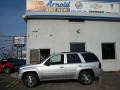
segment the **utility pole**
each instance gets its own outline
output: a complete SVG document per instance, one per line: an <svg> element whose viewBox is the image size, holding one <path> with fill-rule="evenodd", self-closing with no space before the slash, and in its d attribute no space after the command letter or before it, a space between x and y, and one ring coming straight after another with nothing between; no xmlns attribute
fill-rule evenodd
<svg viewBox="0 0 120 90"><path fill-rule="evenodd" d="M12 38L12 42L11 53L11 58L13 58L12 54L13 56L13 54L14 42L14 35Z"/></svg>
<svg viewBox="0 0 120 90"><path fill-rule="evenodd" d="M3 57L1 58L7 58L5 52L4 54L3 48L4 48L6 47L1 47L0 49Z"/></svg>
<svg viewBox="0 0 120 90"><path fill-rule="evenodd" d="M22 58L22 45L21 47L21 60Z"/></svg>

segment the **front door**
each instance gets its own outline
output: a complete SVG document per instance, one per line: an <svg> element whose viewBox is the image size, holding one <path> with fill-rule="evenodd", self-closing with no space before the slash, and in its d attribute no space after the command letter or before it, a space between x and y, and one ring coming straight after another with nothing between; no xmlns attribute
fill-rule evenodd
<svg viewBox="0 0 120 90"><path fill-rule="evenodd" d="M60 55L56 55L50 58L45 64L42 68L42 79L45 80L50 80L63 79L65 78L65 70L64 59L64 55L62 54L58 54Z"/></svg>

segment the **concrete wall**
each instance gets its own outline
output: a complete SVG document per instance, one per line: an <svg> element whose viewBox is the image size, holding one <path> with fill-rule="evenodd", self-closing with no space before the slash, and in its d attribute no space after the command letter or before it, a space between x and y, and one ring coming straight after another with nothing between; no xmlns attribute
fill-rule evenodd
<svg viewBox="0 0 120 90"><path fill-rule="evenodd" d="M105 71L109 71L120 70L120 22L110 22L104 21L106 22L100 21L93 21L75 22L70 22L67 20L41 20L37 19L39 20L28 20L27 23L27 59L29 64L29 53L30 49L39 49L50 48L51 52L51 53L62 52L66 52L70 51L70 43L73 42L85 42L86 47L86 51L90 51L95 53L98 57L102 63L103 68ZM116 55L116 59L114 60L102 60L102 56L101 45L102 42L111 42L115 43ZM79 29L80 33L76 33Z"/></svg>

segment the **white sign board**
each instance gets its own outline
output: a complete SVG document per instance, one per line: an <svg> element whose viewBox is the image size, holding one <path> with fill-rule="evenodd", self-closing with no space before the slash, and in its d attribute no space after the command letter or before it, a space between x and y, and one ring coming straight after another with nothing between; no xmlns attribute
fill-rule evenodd
<svg viewBox="0 0 120 90"><path fill-rule="evenodd" d="M26 9L27 7L26 11L31 12L53 12L51 13L57 12L61 13L65 12L63 13L68 12L83 12L98 13L120 13L119 10L120 12L120 5L119 3L105 2L107 3L99 2L85 1L81 0L83 1L79 0L27 0L27 5Z"/></svg>
<svg viewBox="0 0 120 90"><path fill-rule="evenodd" d="M70 11L73 12L81 12L96 13L119 13L119 4L118 3L114 3L113 5L113 3L109 3L95 2L82 2L78 0L74 0L71 4L70 7Z"/></svg>
<svg viewBox="0 0 120 90"><path fill-rule="evenodd" d="M17 45L24 45L25 43L25 37L14 37L14 44Z"/></svg>

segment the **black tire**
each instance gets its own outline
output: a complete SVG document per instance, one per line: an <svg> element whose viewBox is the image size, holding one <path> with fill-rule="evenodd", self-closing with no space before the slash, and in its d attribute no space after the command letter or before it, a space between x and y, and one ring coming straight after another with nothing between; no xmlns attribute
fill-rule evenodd
<svg viewBox="0 0 120 90"><path fill-rule="evenodd" d="M92 84L93 80L93 74L89 71L84 71L80 73L79 76L79 82L84 85L88 85Z"/></svg>
<svg viewBox="0 0 120 90"><path fill-rule="evenodd" d="M29 88L35 87L38 83L38 76L34 73L28 73L24 75L22 80L23 80L24 85Z"/></svg>
<svg viewBox="0 0 120 90"><path fill-rule="evenodd" d="M5 68L4 69L4 73L8 74L11 73L11 69L7 67Z"/></svg>

